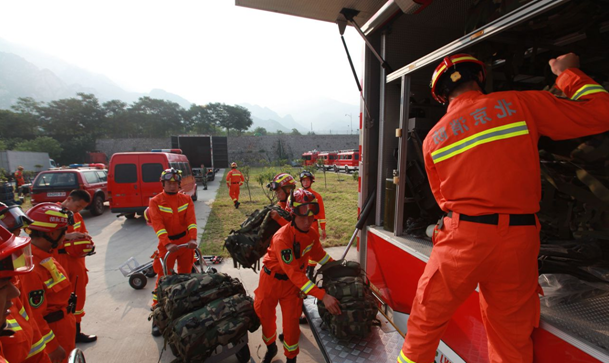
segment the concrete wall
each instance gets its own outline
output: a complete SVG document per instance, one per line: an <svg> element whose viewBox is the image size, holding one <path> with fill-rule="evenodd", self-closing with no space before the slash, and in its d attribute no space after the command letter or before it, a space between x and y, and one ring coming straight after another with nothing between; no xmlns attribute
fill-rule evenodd
<svg viewBox="0 0 609 363"><path fill-rule="evenodd" d="M252 166L260 166L267 162L273 163L280 159L286 159L291 160L300 159L302 153L314 149L321 151L326 151L346 149L358 149L359 135L270 135L268 136L250 136L228 137L228 147L229 161L237 161ZM154 148L171 148L171 138L155 139L143 139L101 139L97 141L97 150L104 152L108 157L117 152L148 151Z"/></svg>

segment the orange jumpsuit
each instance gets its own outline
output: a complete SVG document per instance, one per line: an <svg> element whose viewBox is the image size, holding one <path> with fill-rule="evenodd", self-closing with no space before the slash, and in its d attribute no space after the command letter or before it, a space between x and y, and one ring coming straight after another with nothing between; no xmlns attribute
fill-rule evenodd
<svg viewBox="0 0 609 363"><path fill-rule="evenodd" d="M65 363L69 354L75 347L76 326L74 315L66 312L70 296L73 290L64 268L52 258L52 254L45 252L32 244L33 261L35 266L31 273L20 276L22 297L28 301L32 312L31 318L35 320L46 344L46 352L51 353L60 345L66 352ZM56 321L46 322L45 316L50 320L53 315Z"/></svg>
<svg viewBox="0 0 609 363"><path fill-rule="evenodd" d="M238 202L240 191L240 187L245 181L243 176L239 170L235 169L231 169L233 170L229 171L226 178L227 186L229 189L229 195L234 203Z"/></svg>
<svg viewBox="0 0 609 363"><path fill-rule="evenodd" d="M159 240L158 249L158 256L154 259L153 264L154 271L158 274L155 289L156 290L160 277L164 275L160 260L167 254L166 244L170 244L180 245L188 243L191 240L197 241L197 229L194 205L190 196L180 193L172 195L163 192L150 199L149 206L149 215L152 226ZM167 260L167 266L168 270L172 268L177 260L178 266L178 273L191 273L194 262L194 250L186 248L182 248L170 255ZM153 305L157 304L157 296L153 293Z"/></svg>
<svg viewBox="0 0 609 363"><path fill-rule="evenodd" d="M80 323L85 314L84 307L86 299L86 287L88 283L88 270L85 263L85 258L76 258L66 254L61 248L54 251L53 256L62 266L67 271L69 279L72 285L72 290L76 292L77 298L76 310L74 314L77 323ZM84 221L80 213L74 213L74 225L68 227L67 233L78 232L88 234Z"/></svg>
<svg viewBox="0 0 609 363"><path fill-rule="evenodd" d="M299 321L302 311L303 300L300 296L300 292L322 299L325 295L325 291L319 288L305 276L305 272L307 263L310 257L318 261L322 265L332 260L330 256L325 252L319 241L319 234L311 228L306 234L290 224L282 227L275 233L266 254L263 259L263 270L260 274L259 285L255 292L254 308L261 321L263 338L266 345L272 344L276 339L276 307L279 302L282 310L284 341L284 353L287 358L297 357L299 350L298 342L300 334ZM299 243L301 257L297 258L298 250L297 243Z"/></svg>
<svg viewBox="0 0 609 363"><path fill-rule="evenodd" d="M25 184L23 173L21 170L17 170L14 174L16 180L17 188L18 188Z"/></svg>
<svg viewBox="0 0 609 363"><path fill-rule="evenodd" d="M50 363L50 359L45 351L46 344L36 324L35 320L30 318L31 311L29 305L24 305L20 298L12 299L13 305L10 309L10 313L7 318L7 328L15 333L10 336L0 336L0 344L5 347L4 357L10 362L39 363Z"/></svg>
<svg viewBox="0 0 609 363"><path fill-rule="evenodd" d="M443 218L443 226L434 238L435 244L418 286L408 323L407 334L398 363L433 363L438 344L454 311L479 286L481 311L487 334L490 362L533 362L532 330L539 322L539 311L537 259L539 248L539 223L533 214L538 211L541 197L540 166L537 144L541 134L559 140L600 133L609 130L609 93L578 69L568 69L557 78L556 85L572 100L560 99L544 91L498 92L487 95L474 91L464 93L450 102L447 113L428 134L423 145L427 175L436 200L443 211L453 211L452 216ZM491 224L467 221L467 217L496 214L497 220ZM516 214L528 214L529 222L518 225Z"/></svg>
<svg viewBox="0 0 609 363"><path fill-rule="evenodd" d="M314 194L315 200L319 206L319 213L315 215L315 221L312 227L315 231L319 231L319 226L323 232L326 228L325 209L322 196L311 188L310 187L306 190ZM311 259L308 264L310 266L314 266L318 263Z"/></svg>

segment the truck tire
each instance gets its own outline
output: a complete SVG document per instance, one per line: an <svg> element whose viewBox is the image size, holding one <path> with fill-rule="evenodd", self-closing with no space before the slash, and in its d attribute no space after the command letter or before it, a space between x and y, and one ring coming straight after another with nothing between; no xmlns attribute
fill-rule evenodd
<svg viewBox="0 0 609 363"><path fill-rule="evenodd" d="M135 219L136 214L134 213L127 213L123 215L126 217L124 218L129 219Z"/></svg>
<svg viewBox="0 0 609 363"><path fill-rule="evenodd" d="M104 205L104 200L102 196L98 194L99 195L95 195L91 204L90 209L91 214L95 216L99 216L99 215L103 214L105 208Z"/></svg>

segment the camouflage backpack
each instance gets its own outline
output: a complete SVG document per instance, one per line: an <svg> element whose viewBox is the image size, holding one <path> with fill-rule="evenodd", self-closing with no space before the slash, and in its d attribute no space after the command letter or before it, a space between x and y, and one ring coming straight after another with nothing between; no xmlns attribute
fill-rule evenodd
<svg viewBox="0 0 609 363"><path fill-rule="evenodd" d="M235 267L242 266L246 268L259 269L259 260L266 252L272 237L277 230L281 227L270 215L271 210L276 210L282 218L290 221L290 214L278 206L267 206L260 210L256 210L241 224L241 228L237 230L231 230L230 235L226 238L224 246L232 257Z"/></svg>
<svg viewBox="0 0 609 363"><path fill-rule="evenodd" d="M163 332L170 322L169 318L164 307L166 303L167 297L166 291L172 286L189 280L198 275L198 274L190 275L192 274L175 274L171 275L165 275L160 278L157 288L152 294L156 294L158 303L156 305L148 320L153 319L154 323L158 326L160 331Z"/></svg>
<svg viewBox="0 0 609 363"><path fill-rule="evenodd" d="M204 307L183 316L172 323L171 327L165 335L173 354L178 357L177 362L203 362L210 357L218 346L225 346L230 343L235 344L249 331L254 332L259 328L260 322L254 310L253 299L243 294L235 294L235 295L215 300L209 303Z"/></svg>
<svg viewBox="0 0 609 363"><path fill-rule="evenodd" d="M321 300L317 302L319 314L326 328L338 339L348 339L354 337L365 338L371 331L372 326L379 326L381 322L376 319L377 311L376 301L371 292L367 278L359 263L350 261L339 260L328 263L321 267L318 273L322 275L322 287L327 293L339 300L342 314L336 316L329 312Z"/></svg>

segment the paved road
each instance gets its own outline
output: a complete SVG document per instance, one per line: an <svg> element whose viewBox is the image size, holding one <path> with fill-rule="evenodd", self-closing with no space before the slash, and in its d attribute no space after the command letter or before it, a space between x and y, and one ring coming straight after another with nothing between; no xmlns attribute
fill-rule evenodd
<svg viewBox="0 0 609 363"><path fill-rule="evenodd" d="M163 339L150 336L151 324L147 319L150 313L151 294L156 278L150 278L146 287L141 290L133 290L117 268L132 256L141 264L150 261L150 256L156 249L157 241L151 227L147 226L143 218L128 220L106 211L101 216L95 217L84 211L83 216L87 227L96 242L96 255L87 258L90 279L87 289L88 294L82 326L85 333L98 335L99 339L94 343L77 345L84 351L88 363L137 362L171 362L174 358L170 351L164 351L159 361L159 357L163 349ZM198 189L199 200L195 204L199 233L204 228L211 209L210 208L219 186L219 179L208 184L208 190ZM303 325L298 363L323 362L323 358L307 325ZM219 271L225 272L243 281L247 291L252 296L258 282L258 276L248 269L235 270L232 261L228 260L216 266ZM255 362L260 362L266 350L262 343L260 331L250 334L250 349ZM282 349L273 362L285 362ZM331 254L340 256L342 249L333 248L329 250ZM238 362L234 356L225 360L226 363ZM221 170L217 175L223 175ZM278 309L279 321L281 315ZM278 321L279 328L282 322Z"/></svg>

